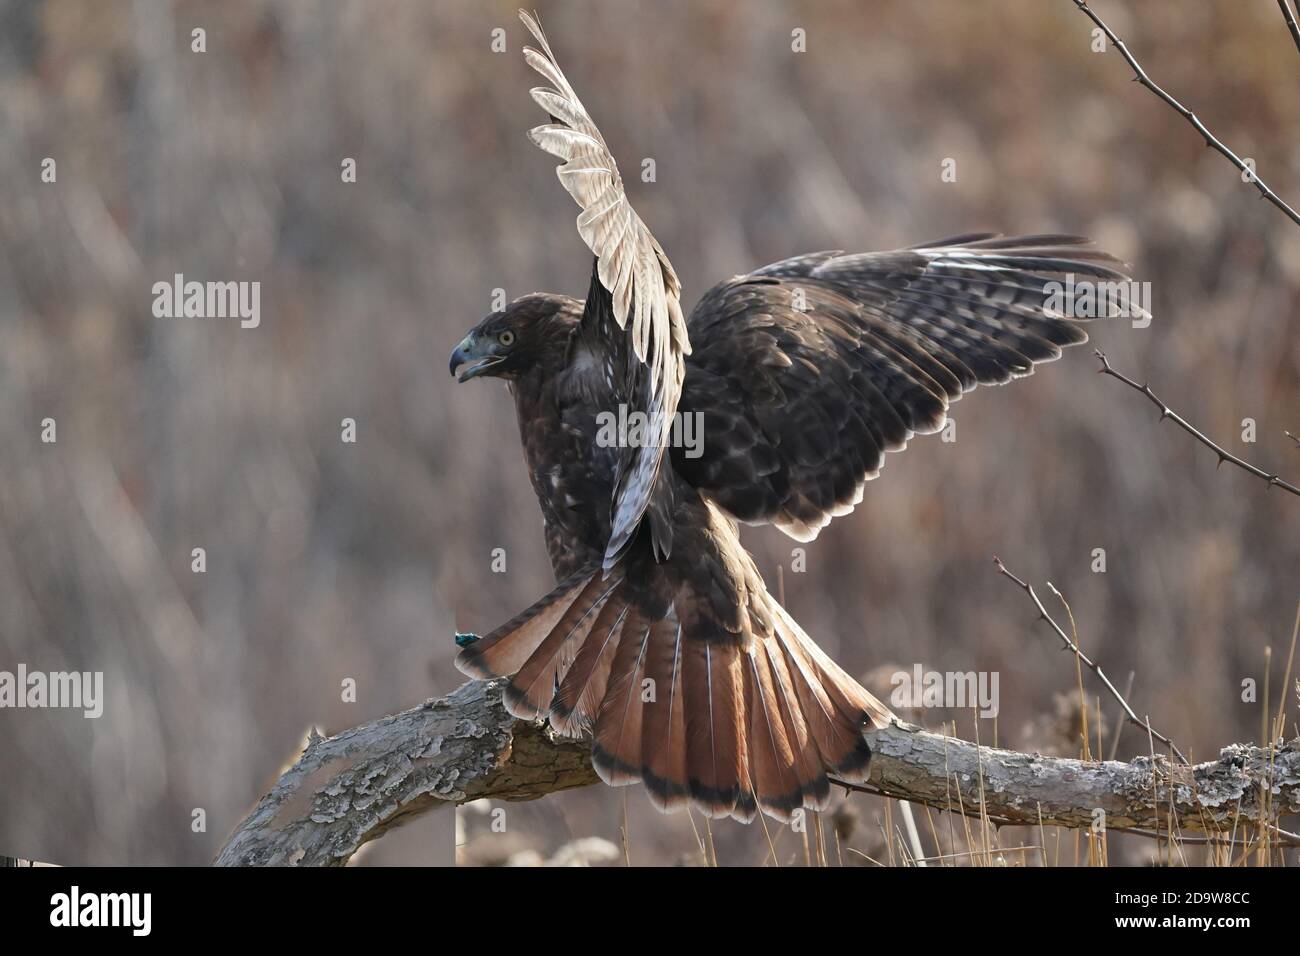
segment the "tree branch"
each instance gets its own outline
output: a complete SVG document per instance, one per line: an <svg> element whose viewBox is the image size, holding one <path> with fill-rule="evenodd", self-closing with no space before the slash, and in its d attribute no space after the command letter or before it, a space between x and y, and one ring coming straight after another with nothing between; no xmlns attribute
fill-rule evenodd
<svg viewBox="0 0 1300 956"><path fill-rule="evenodd" d="M1297 24L1296 18L1289 5L1288 0L1277 0L1279 6L1283 15L1289 31L1298 51L1300 51L1300 25Z"/></svg>
<svg viewBox="0 0 1300 956"><path fill-rule="evenodd" d="M396 825L436 807L482 798L525 800L599 781L589 762L590 743L559 738L538 725L518 721L506 712L500 698L500 682L470 682L443 698L426 701L421 706L367 723L327 739L313 734L305 750L233 834L217 858L216 865L343 865L361 846Z"/></svg>
<svg viewBox="0 0 1300 956"><path fill-rule="evenodd" d="M1088 5L1087 0L1073 0L1076 6L1096 24L1119 51L1135 73L1134 80L1148 89L1165 103L1176 111L1196 129L1204 139L1207 147L1213 148L1236 166L1246 177L1245 181L1252 183L1259 189L1262 198L1266 198L1299 226L1300 215L1261 180L1257 173L1216 137L1208 129L1196 115L1151 80L1124 43Z"/></svg>
<svg viewBox="0 0 1300 956"><path fill-rule="evenodd" d="M1189 762L1176 745L1167 737L1153 728L1148 720L1139 719L1125 698L1112 683L1098 664L1088 657L1047 612L1031 585L1010 572L998 557L994 556L994 561L1000 573L1008 578L1025 591L1038 610L1039 618L1049 624L1063 642L1066 649L1076 656L1079 661L1096 675L1125 712L1126 719L1168 748L1185 766Z"/></svg>
<svg viewBox="0 0 1300 956"><path fill-rule="evenodd" d="M1276 486L1300 497L1300 488L1271 474L1244 460L1228 452L1189 423L1158 398L1148 384L1141 384L1114 370L1104 353L1099 349L1093 349L1102 364L1099 373L1115 378L1147 397L1161 412L1161 420L1167 418L1189 433L1199 442L1214 451L1218 456L1220 465L1226 461L1267 482L1270 487Z"/></svg>
<svg viewBox="0 0 1300 956"><path fill-rule="evenodd" d="M478 799L527 800L596 782L586 742L560 739L538 724L514 720L503 708L500 681L467 683L448 696L395 715L384 717L327 739L314 735L304 752L236 830L217 858L217 865L342 865L366 842L432 808ZM1238 743L1225 749L1218 760L1189 767L1173 764L1162 757L1094 763L982 747L899 723L867 735L875 754L868 790L953 812L984 813L994 824L1051 825L1081 828L1095 826L1101 810L1110 829L1139 828L1168 832L1172 821L1178 829L1222 834L1243 825L1272 826L1277 815L1300 812L1300 740L1273 750Z"/></svg>

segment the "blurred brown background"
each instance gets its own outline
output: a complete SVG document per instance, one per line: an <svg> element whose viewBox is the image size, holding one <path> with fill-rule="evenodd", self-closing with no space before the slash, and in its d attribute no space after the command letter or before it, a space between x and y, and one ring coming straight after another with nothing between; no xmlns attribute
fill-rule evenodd
<svg viewBox="0 0 1300 956"><path fill-rule="evenodd" d="M452 630L488 630L548 590L552 582L508 396L499 384L454 385L445 358L464 330L490 310L492 290L584 292L589 268L571 202L523 131L539 123L513 3L17 0L0 9L0 669L104 670L107 702L99 721L60 711L0 711L0 852L65 863L206 863L315 725L330 733L454 688ZM1174 113L1137 85L1116 52L1092 53L1091 24L1066 0L843 2L818 3L544 3L538 8L558 57L622 163L634 201L681 273L688 307L716 280L801 251L887 248L977 229L1091 234L1153 284L1152 326L1093 328L1112 360L1237 453L1295 478L1300 454L1281 432L1300 430L1300 230L1264 201ZM1264 680L1265 648L1273 647L1273 703L1300 590L1300 502L1226 467L1116 381L1100 378L1087 347L1020 383L971 395L955 407L957 443L926 437L890 461L859 507L809 546L807 574L788 573L792 542L769 528L744 533L773 586L783 562L787 605L832 656L885 693L894 668L999 671L1002 713L978 726L981 741L1073 754L1072 664L990 556L1038 584L1050 579L1070 599L1082 641L1150 719L1196 758L1260 734L1261 706L1240 701L1242 679ZM1154 78L1190 106L1292 204L1300 202L1300 60L1273 0L1096 2ZM509 808L506 835L487 833L482 815L462 810L463 861L549 860L578 837L601 837L636 864L698 861L694 819L655 814L641 793L597 788ZM179 271L189 279L261 281L261 328L242 330L236 320L154 319L151 286ZM435 815L372 846L366 862L451 863L452 820ZM770 852L762 827L711 825L721 862L760 864ZM880 854L884 806L859 796L851 846ZM933 711L911 717L974 736L971 714ZM1113 836L1112 861L1141 862L1153 845ZM772 831L780 863L804 852L794 836ZM656 159L657 183L638 182L641 158ZM57 419L58 444L39 442L43 418ZM357 444L340 442L342 418L357 419ZM39 181L44 157L57 159L57 184ZM207 549L207 573L190 572L193 547ZM1258 443L1239 441L1245 417L1258 421ZM343 158L357 159L358 182L340 182ZM193 28L207 29L207 53L190 52ZM1107 573L1091 573L1092 549L1106 548ZM496 547L507 550L507 574L488 570ZM807 53L791 53L792 29L807 31ZM940 182L943 159L957 160L957 182ZM1119 754L1148 749L1130 728ZM206 809L207 832L191 833L193 808ZM340 700L346 677L357 680L357 703ZM507 52L491 52L494 28L506 30ZM1108 751L1116 708L1103 700Z"/></svg>

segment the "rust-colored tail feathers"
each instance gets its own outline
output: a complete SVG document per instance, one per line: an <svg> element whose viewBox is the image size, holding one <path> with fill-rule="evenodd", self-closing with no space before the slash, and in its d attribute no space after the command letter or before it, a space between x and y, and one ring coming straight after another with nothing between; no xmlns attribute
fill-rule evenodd
<svg viewBox="0 0 1300 956"><path fill-rule="evenodd" d="M576 574L516 618L462 650L455 663L465 674L482 679L512 675L504 697L509 712L527 720L547 715L558 733L592 737L594 767L605 782L615 786L643 782L654 805L668 811L692 804L711 816L752 820L758 809L785 821L799 808L824 809L830 796L829 774L850 781L865 781L871 754L862 732L888 723L891 713L826 656L769 594L758 595L764 614L750 614L743 634L706 639L684 627L675 604L664 615L648 616L637 604L617 567L606 577L598 570Z"/></svg>

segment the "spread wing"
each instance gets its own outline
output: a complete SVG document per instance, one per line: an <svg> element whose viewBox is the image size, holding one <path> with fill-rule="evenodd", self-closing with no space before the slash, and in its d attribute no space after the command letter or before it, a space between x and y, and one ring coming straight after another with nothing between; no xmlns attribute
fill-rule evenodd
<svg viewBox="0 0 1300 956"><path fill-rule="evenodd" d="M582 339L602 359L619 399L632 411L644 411L658 440L622 450L614 496L611 538L607 546L605 566L610 568L631 540L648 509L656 549L667 555L672 542L667 483L659 480L664 446L680 396L684 371L683 358L691 350L680 305L680 283L663 250L629 203L615 162L598 129L563 74L536 19L522 10L520 17L541 48L524 48L525 61L551 84L531 91L532 98L550 114L552 122L529 132L535 145L565 161L556 171L561 182L583 211L576 220L579 233L595 256L591 288L582 319Z"/></svg>
<svg viewBox="0 0 1300 956"><path fill-rule="evenodd" d="M688 362L681 409L703 414L703 450L696 459L674 449L673 465L687 480L737 518L748 523L774 523L797 540L811 540L834 516L846 513L861 499L864 482L877 476L886 452L900 450L914 434L938 431L944 425L948 404L979 384L1002 384L1031 373L1035 364L1055 360L1063 348L1088 340L1078 323L1048 312L1048 282L1066 283L1066 276L1104 282L1126 279L1120 262L1076 237L970 235L904 250L850 255L827 251L785 260L715 286L693 310L688 324L695 349Z"/></svg>

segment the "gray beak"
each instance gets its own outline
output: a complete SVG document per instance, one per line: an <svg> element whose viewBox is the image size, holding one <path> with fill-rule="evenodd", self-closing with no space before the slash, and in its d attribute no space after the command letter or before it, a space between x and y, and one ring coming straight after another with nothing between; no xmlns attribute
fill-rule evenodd
<svg viewBox="0 0 1300 956"><path fill-rule="evenodd" d="M501 362L504 357L493 354L496 346L491 342L483 343L472 332L462 340L451 354L449 368L450 373L456 376L458 382L462 383L482 374ZM457 369L469 363L473 363L458 374Z"/></svg>
<svg viewBox="0 0 1300 956"><path fill-rule="evenodd" d="M454 376L460 366L472 361L470 353L471 341L471 337L469 336L462 340L451 354L450 361L449 372Z"/></svg>

